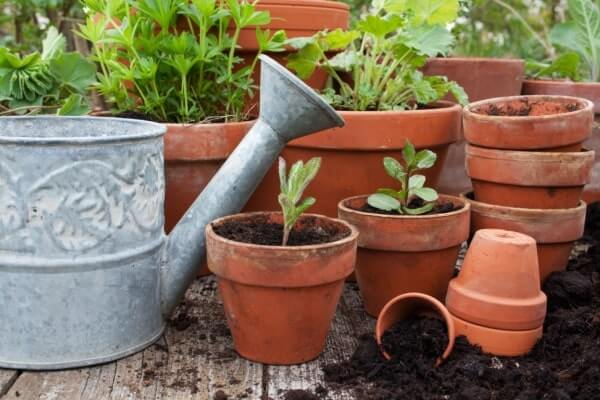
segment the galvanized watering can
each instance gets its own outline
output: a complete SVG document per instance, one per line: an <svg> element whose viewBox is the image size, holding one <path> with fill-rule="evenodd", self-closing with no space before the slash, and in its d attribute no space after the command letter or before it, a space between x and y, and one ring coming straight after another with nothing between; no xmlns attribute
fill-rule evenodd
<svg viewBox="0 0 600 400"><path fill-rule="evenodd" d="M287 141L313 132L344 124L338 114L307 86L270 58L262 56L260 116L256 123L168 237L163 228L164 175L163 166L163 126L149 122L110 118L74 117L0 117L0 367L24 369L56 369L96 364L120 358L145 348L161 336L168 317L196 275L196 267L205 253L204 230L206 224L218 217L239 212Z"/></svg>

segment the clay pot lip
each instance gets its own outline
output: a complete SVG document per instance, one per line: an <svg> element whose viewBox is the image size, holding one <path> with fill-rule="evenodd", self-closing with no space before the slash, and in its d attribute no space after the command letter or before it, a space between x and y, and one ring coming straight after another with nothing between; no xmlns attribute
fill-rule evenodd
<svg viewBox="0 0 600 400"><path fill-rule="evenodd" d="M243 127L250 125L250 126L257 122L259 118L254 118L246 121L227 122L209 123L205 122L185 123L170 123L172 122L165 123L163 122L159 123L169 128L173 127L180 128L193 127L197 128L206 127L220 128L225 127L234 127L238 126Z"/></svg>
<svg viewBox="0 0 600 400"><path fill-rule="evenodd" d="M514 162L525 161L540 163L575 162L588 162L593 163L595 158L595 151L583 147L580 151L574 152L533 151L502 149L483 147L467 143L465 147L465 152L466 156L471 156L484 159L509 160Z"/></svg>
<svg viewBox="0 0 600 400"><path fill-rule="evenodd" d="M427 63L431 60L438 60L444 62L446 61L451 62L457 62L455 63L464 62L466 63L471 62L485 62L497 64L508 64L506 63L525 65L525 60L518 58L504 58L482 57L454 56L447 57L431 57L427 59Z"/></svg>
<svg viewBox="0 0 600 400"><path fill-rule="evenodd" d="M366 199L370 194L365 195L359 195L346 198L338 202L338 209L350 214L353 214L358 216L378 219L417 220L438 219L450 217L469 212L471 207L469 201L462 197L443 194L439 194L439 199L445 199L462 204L460 209L445 213L431 214L427 215L392 215L372 213L361 211L351 208L346 205L350 201L362 199Z"/></svg>
<svg viewBox="0 0 600 400"><path fill-rule="evenodd" d="M239 213L215 219L206 225L205 231L205 235L228 246L234 246L251 250L261 251L270 250L281 252L294 253L312 251L325 250L345 245L357 241L359 232L354 226L338 218L334 218L319 214L305 213L299 218L308 217L314 217L328 221L346 227L350 231L349 235L341 239L331 242L313 245L291 246L271 246L240 242L228 239L217 234L213 229L213 224L219 224L229 220L246 218L257 215L265 215L282 214L281 212L273 211L259 211L257 212L251 212Z"/></svg>
<svg viewBox="0 0 600 400"><path fill-rule="evenodd" d="M369 110L365 111L341 110L335 110L343 116L351 117L366 116L376 116L380 118L387 118L402 115L411 116L444 112L453 112L460 111L463 107L459 104L445 100L440 100L427 105L433 107L429 108L410 110L389 110L373 111Z"/></svg>
<svg viewBox="0 0 600 400"><path fill-rule="evenodd" d="M524 84L551 86L557 85L561 86L565 85L566 86L574 86L587 87L593 89L600 89L600 82L578 81L574 81L567 79L530 79L528 78L523 81Z"/></svg>
<svg viewBox="0 0 600 400"><path fill-rule="evenodd" d="M301 6L306 7L327 8L343 10L349 10L350 8L348 4L337 1L325 0L262 0L258 3L263 6L272 5L277 5L295 7Z"/></svg>
<svg viewBox="0 0 600 400"><path fill-rule="evenodd" d="M381 350L383 334L386 332L382 329L383 320L383 316L399 302L411 299L417 299L428 303L442 316L447 328L448 342L447 346L442 355L438 357L435 365L438 366L450 355L454 346L456 334L455 331L455 326L452 314L448 310L445 305L435 298L427 294L415 292L408 292L395 297L388 301L382 309L377 319L375 330L375 339ZM390 355L382 349L382 353L387 360L391 359Z"/></svg>
<svg viewBox="0 0 600 400"><path fill-rule="evenodd" d="M463 109L463 119L469 119L478 120L482 122L497 122L495 123L518 122L525 123L546 121L554 119L562 119L566 116L575 118L581 115L589 114L593 114L593 103L589 100L578 97L555 95L521 95L517 96L499 97L482 100L468 104ZM532 116L496 116L479 113L473 110L479 107L486 105L498 103L505 103L518 100L541 101L550 101L573 102L584 106L577 110L563 113L546 115Z"/></svg>

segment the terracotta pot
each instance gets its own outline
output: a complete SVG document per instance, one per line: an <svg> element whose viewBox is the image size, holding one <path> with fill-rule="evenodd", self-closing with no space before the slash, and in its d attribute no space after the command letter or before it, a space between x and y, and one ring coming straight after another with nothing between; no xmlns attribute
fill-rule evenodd
<svg viewBox="0 0 600 400"><path fill-rule="evenodd" d="M382 339L385 332L398 322L412 315L418 314L433 315L443 320L446 326L448 338L448 344L442 355L436 360L436 366L440 365L450 354L453 348L455 341L455 333L454 322L452 316L444 305L438 300L432 297L422 293L405 293L390 300L383 308L377 319L375 334L376 340L385 358L389 360L391 359L390 355L382 349Z"/></svg>
<svg viewBox="0 0 600 400"><path fill-rule="evenodd" d="M166 181L165 204L165 229L168 234L187 210L254 123L253 121L238 123L196 124L167 124L167 132L164 138L165 175ZM205 275L209 273L204 261L199 268L200 274Z"/></svg>
<svg viewBox="0 0 600 400"><path fill-rule="evenodd" d="M543 152L498 150L466 145L466 170L472 181L474 192L477 199L485 203L514 207L535 208L569 208L576 207L581 199L584 185L590 182L594 156L594 151L568 152Z"/></svg>
<svg viewBox="0 0 600 400"><path fill-rule="evenodd" d="M593 102L594 106L594 112L600 115L600 83L596 82L573 82L565 80L525 80L523 87L523 94L565 95L569 96L585 98ZM590 139L583 143L585 147L596 152L596 158L592 173L593 175L591 183L587 185L584 191L584 200L589 203L600 201L600 126L598 123L598 116Z"/></svg>
<svg viewBox="0 0 600 400"><path fill-rule="evenodd" d="M463 194L462 196L468 199L472 207L471 231L475 232L480 229L494 228L519 232L533 237L537 243L540 277L542 283L552 272L564 270L568 262L573 243L583 236L586 211L586 204L582 201L576 208L562 209L537 209L519 208L493 205L473 200L472 194Z"/></svg>
<svg viewBox="0 0 600 400"><path fill-rule="evenodd" d="M244 219L255 214L238 214L216 220L206 226L207 256L209 269L217 275L220 295L236 350L243 358L267 364L293 364L305 362L315 358L322 352L330 325L343 288L345 278L352 272L355 261L358 230L343 221L311 214L301 217L299 224L306 218L316 217L321 225L334 224L348 231L348 236L335 242L308 246L265 246L232 241L215 234L213 227L227 221ZM278 213L255 213L267 216L271 221L280 223L283 217Z"/></svg>
<svg viewBox="0 0 600 400"><path fill-rule="evenodd" d="M356 196L341 201L338 206L339 217L356 227L359 232L356 272L356 277L367 313L376 317L387 302L396 296L410 292L420 292L444 300L448 283L452 278L461 243L468 239L470 219L470 208L467 202L457 197L441 195L440 200L462 206L461 209L448 213L416 216L398 215L387 215L363 212L357 210L366 203L367 196Z"/></svg>
<svg viewBox="0 0 600 400"><path fill-rule="evenodd" d="M435 108L411 111L340 112L346 123L345 127L327 130L295 140L286 146L282 154L289 164L301 159L305 160L317 156L323 157L321 171L306 191L306 195L314 196L317 201L310 211L331 216L337 215L337 203L342 199L360 193L372 193L379 187L386 187L397 183L385 173L382 162L385 155L401 159L401 150L408 138L418 149L428 148L437 153L438 160L433 168L423 171L427 178L427 185L434 188L444 163L449 144L456 140L460 131L460 106L445 101ZM246 210L278 210L277 196L279 192L279 183L276 164L268 173L246 206Z"/></svg>
<svg viewBox="0 0 600 400"><path fill-rule="evenodd" d="M535 240L531 237L520 233L498 229L481 229L476 232L464 259L459 275L450 282L446 298L446 306L452 314L466 321L489 328L513 330L530 330L542 326L546 313L546 296L540 289L539 267Z"/></svg>
<svg viewBox="0 0 600 400"><path fill-rule="evenodd" d="M593 105L590 101L578 98L562 96L517 96L485 100L469 104L463 109L463 126L465 137L468 143L482 147L511 150L531 150L554 149L558 151L577 151L581 149L581 143L587 139L591 134L593 120ZM523 116L502 116L485 114L491 109L505 109L509 107L518 107L523 102L540 105L536 111L549 113L545 115ZM556 109L566 104L573 104L577 107L576 111L557 113Z"/></svg>

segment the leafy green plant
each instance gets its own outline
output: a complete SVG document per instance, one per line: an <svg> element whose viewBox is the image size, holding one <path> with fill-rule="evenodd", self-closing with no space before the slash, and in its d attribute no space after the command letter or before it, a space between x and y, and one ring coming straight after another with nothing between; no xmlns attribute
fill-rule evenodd
<svg viewBox="0 0 600 400"><path fill-rule="evenodd" d="M391 157L384 157L383 164L388 175L400 182L400 190L385 188L378 189L376 193L369 196L366 202L373 207L385 211L395 211L401 214L417 215L426 213L432 210L438 197L437 193L434 189L425 187L426 176L416 173L417 171L430 168L435 164L437 157L435 153L429 150L422 150L417 152L412 144L407 140L402 152L403 159L403 163ZM413 208L411 204L415 198L420 199L425 203Z"/></svg>
<svg viewBox="0 0 600 400"><path fill-rule="evenodd" d="M88 15L86 25L80 25L80 34L93 44L93 58L100 66L98 90L113 107L115 113L134 112L147 116L156 121L186 123L212 120L237 121L247 119L246 100L253 95L254 86L252 77L257 61L257 57L246 63L236 53L241 30L256 25L256 37L259 47L258 53L282 51L286 37L283 31L272 33L258 28L271 22L269 12L256 10L256 3L245 0L189 0L84 0Z"/></svg>
<svg viewBox="0 0 600 400"><path fill-rule="evenodd" d="M282 209L284 220L284 231L282 243L283 247L287 244L290 233L300 215L316 202L316 199L312 197L301 199L304 191L317 174L321 163L321 158L317 157L311 158L306 164L301 160L294 163L290 169L289 173L286 177L286 161L281 157L279 157L279 170L280 188L281 192L278 197L278 201Z"/></svg>
<svg viewBox="0 0 600 400"><path fill-rule="evenodd" d="M288 67L292 69L302 78L307 78L318 68L324 69L329 75L329 84L322 94L337 109L362 111L367 110L395 110L414 109L420 104L425 105L443 98L449 91L462 104L467 103L467 96L459 85L441 76L424 76L419 70L428 57L447 54L453 43L453 36L445 26L456 18L460 0L374 0L370 11L354 24L354 29L319 32L312 37L292 39L288 42L299 51L289 57Z"/></svg>
<svg viewBox="0 0 600 400"><path fill-rule="evenodd" d="M42 53L35 52L23 57L4 47L0 47L0 115L16 115L54 112L59 115L80 115L88 113L90 108L85 97L86 93L95 80L95 66L78 53L74 52L65 52L65 38L54 28L50 28L44 40Z"/></svg>

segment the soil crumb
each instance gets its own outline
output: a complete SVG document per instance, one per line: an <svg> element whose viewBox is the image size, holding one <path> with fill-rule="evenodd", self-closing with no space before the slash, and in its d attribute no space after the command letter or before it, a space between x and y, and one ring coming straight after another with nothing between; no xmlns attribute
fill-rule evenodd
<svg viewBox="0 0 600 400"><path fill-rule="evenodd" d="M483 114L494 116L539 116L561 114L576 111L583 108L583 104L577 103L567 103L555 101L530 101L526 98L521 100L515 100L492 104L485 104L473 110L474 113Z"/></svg>
<svg viewBox="0 0 600 400"><path fill-rule="evenodd" d="M297 389L295 390L290 390L285 393L283 397L284 400L320 400L320 397L308 391L304 390Z"/></svg>
<svg viewBox="0 0 600 400"><path fill-rule="evenodd" d="M283 238L283 225L270 219L264 215L250 215L244 219L226 222L218 225L213 224L214 232L227 239L245 243L249 243L263 245L280 246ZM333 242L342 239L350 234L350 230L343 225L334 222L330 220L320 219L313 216L305 216L300 218L290 235L288 242L288 246L312 245Z"/></svg>
<svg viewBox="0 0 600 400"><path fill-rule="evenodd" d="M387 353L391 357L404 364L414 362L422 363L425 365L434 365L438 357L442 355L448 343L448 338L446 328L444 324L441 320L433 318L415 317L411 317L396 324L385 332L382 339L382 347Z"/></svg>
<svg viewBox="0 0 600 400"><path fill-rule="evenodd" d="M229 397L223 390L219 390L217 391L216 391L214 396L213 399L214 400L228 400L229 398Z"/></svg>
<svg viewBox="0 0 600 400"><path fill-rule="evenodd" d="M432 367L431 359L437 346L442 346L438 340L432 340L430 348L422 348L423 355L410 355L418 349L407 347L396 347L398 354L389 361L384 360L372 335L361 336L357 349L349 360L325 366L324 371L329 390L342 388L353 391L357 398L376 400L416 399L433 400L531 400L543 399L586 400L599 398L600 386L600 234L600 203L590 205L584 238L581 242L590 247L570 261L566 271L553 273L546 282L543 288L548 297L548 312L544 326L544 335L529 354L521 357L497 357L481 353L480 349L469 344L464 337L457 338L454 349L449 358L438 368ZM408 336L398 340L415 341ZM413 321L409 325L423 322Z"/></svg>

